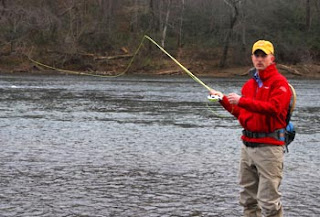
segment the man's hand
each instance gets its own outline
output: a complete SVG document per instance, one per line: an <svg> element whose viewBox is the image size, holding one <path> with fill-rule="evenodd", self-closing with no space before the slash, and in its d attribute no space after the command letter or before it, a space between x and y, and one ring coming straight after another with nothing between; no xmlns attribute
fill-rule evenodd
<svg viewBox="0 0 320 217"><path fill-rule="evenodd" d="M211 95L216 95L220 97L222 99L223 98L223 94L219 91L217 91L213 89L211 89L209 93Z"/></svg>
<svg viewBox="0 0 320 217"><path fill-rule="evenodd" d="M238 104L241 97L242 96L237 95L239 94L233 93L231 93L227 95L227 98L230 104L235 105L237 105Z"/></svg>

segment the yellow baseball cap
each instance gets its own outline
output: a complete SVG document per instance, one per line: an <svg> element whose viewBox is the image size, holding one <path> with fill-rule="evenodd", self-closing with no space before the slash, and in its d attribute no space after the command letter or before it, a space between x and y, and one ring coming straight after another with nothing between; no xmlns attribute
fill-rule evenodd
<svg viewBox="0 0 320 217"><path fill-rule="evenodd" d="M269 54L274 54L274 49L273 45L270 41L262 40L257 40L259 41L255 42L252 48L252 53L253 55L256 50L261 50L268 55Z"/></svg>

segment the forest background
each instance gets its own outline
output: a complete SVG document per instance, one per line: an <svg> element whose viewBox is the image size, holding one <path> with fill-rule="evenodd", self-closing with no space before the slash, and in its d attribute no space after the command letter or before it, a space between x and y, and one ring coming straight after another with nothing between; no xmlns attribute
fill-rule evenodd
<svg viewBox="0 0 320 217"><path fill-rule="evenodd" d="M128 65L144 35L148 35L156 41L195 74L218 76L231 76L246 73L251 66L251 48L253 43L261 38L272 41L275 47L276 60L281 71L291 76L298 76L320 78L320 0L314 0L89 0L0 0L0 72L13 73L41 73L46 69L29 60L30 58L53 67L79 71L111 75L123 72ZM183 72L154 45L145 40L142 47L127 73L178 74Z"/></svg>

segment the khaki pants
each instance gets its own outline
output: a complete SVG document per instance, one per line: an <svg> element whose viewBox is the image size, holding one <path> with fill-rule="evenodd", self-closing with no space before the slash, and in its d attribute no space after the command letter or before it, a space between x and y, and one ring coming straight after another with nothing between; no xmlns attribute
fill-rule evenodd
<svg viewBox="0 0 320 217"><path fill-rule="evenodd" d="M239 176L240 180L239 184L242 188L240 195L240 203L244 208L244 217L283 217L282 205L280 200L281 194L278 190L282 179L284 153L283 146L267 145L262 144L257 147L247 147L243 144L241 151L240 172Z"/></svg>

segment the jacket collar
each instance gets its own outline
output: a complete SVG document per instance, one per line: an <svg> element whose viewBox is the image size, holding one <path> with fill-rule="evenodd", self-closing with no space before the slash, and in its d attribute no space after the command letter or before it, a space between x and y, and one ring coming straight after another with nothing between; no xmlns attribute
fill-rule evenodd
<svg viewBox="0 0 320 217"><path fill-rule="evenodd" d="M259 71L259 77L260 77L262 81L266 80L279 72L277 70L274 62L273 64L269 65L266 69Z"/></svg>

